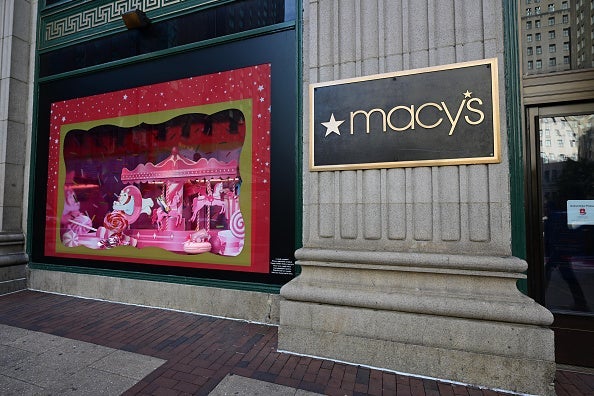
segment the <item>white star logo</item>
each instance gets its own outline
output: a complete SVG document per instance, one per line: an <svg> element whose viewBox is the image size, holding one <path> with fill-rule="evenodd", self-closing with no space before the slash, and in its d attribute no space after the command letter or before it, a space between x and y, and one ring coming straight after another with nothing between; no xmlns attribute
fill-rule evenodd
<svg viewBox="0 0 594 396"><path fill-rule="evenodd" d="M472 92L469 92L467 89L466 92L463 93L465 99L466 98L470 98L472 94Z"/></svg>
<svg viewBox="0 0 594 396"><path fill-rule="evenodd" d="M332 133L335 133L340 136L340 132L338 128L344 121L345 120L337 121L335 118L333 113L332 113L329 121L327 122L322 122L321 124L328 129L326 129L325 137Z"/></svg>

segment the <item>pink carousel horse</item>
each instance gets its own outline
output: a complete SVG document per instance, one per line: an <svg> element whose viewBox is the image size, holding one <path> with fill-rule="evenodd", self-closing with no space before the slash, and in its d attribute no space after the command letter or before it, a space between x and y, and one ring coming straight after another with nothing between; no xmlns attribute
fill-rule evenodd
<svg viewBox="0 0 594 396"><path fill-rule="evenodd" d="M201 190L198 194L198 196L193 199L192 204L192 214L191 221L195 221L198 217L199 212L203 207L208 206L219 206L222 208L220 213L224 213L224 202L221 196L223 189L223 183L216 183L214 189L214 191L210 192L210 185L208 184L205 192Z"/></svg>
<svg viewBox="0 0 594 396"><path fill-rule="evenodd" d="M151 221L156 225L159 230L165 230L167 227L167 220L170 218L175 219L175 225L176 227L180 225L182 220L181 205L183 191L179 185L171 183L169 186L170 191L166 194L167 198L161 197L156 198L158 207L152 211Z"/></svg>

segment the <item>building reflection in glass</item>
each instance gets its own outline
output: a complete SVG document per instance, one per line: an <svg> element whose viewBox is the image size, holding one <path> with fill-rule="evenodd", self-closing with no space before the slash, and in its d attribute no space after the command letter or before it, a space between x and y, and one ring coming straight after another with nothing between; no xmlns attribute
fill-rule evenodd
<svg viewBox="0 0 594 396"><path fill-rule="evenodd" d="M540 118L539 122L543 216L545 280L545 303L548 308L559 311L593 312L594 298L594 114Z"/></svg>
<svg viewBox="0 0 594 396"><path fill-rule="evenodd" d="M522 44L523 75L533 75L571 70L586 69L594 67L594 33L593 29L594 21L594 0L549 0L545 2L538 0L522 0L519 12L520 16L520 40Z"/></svg>

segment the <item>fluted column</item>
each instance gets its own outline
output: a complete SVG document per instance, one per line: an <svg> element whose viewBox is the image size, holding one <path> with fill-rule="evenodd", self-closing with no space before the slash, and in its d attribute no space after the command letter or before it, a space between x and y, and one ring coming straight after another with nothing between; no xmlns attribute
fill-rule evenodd
<svg viewBox="0 0 594 396"><path fill-rule="evenodd" d="M25 265L27 258L25 253L24 224L26 165L31 124L29 94L31 90L30 78L31 34L31 15L36 6L25 0L5 0L0 5L0 171L0 294L24 288L26 284L25 279Z"/></svg>
<svg viewBox="0 0 594 396"><path fill-rule="evenodd" d="M309 172L308 137L303 146L304 247L295 253L303 273L281 289L280 349L389 368L394 370L528 393L550 394L555 369L551 313L518 291L515 282L525 276L526 262L511 256L511 221L504 76L499 73L501 163L435 167ZM504 70L503 17L502 3L484 0L304 0L304 92L313 83L497 57L500 71ZM308 95L304 95L304 136L309 136ZM529 342L530 348L517 346Z"/></svg>

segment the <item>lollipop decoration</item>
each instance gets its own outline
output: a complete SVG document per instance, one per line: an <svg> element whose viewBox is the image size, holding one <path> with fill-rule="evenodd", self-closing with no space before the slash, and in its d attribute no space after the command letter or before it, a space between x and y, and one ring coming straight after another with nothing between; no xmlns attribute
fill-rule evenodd
<svg viewBox="0 0 594 396"><path fill-rule="evenodd" d="M74 247L79 246L79 243L78 234L72 230L69 230L62 235L62 243L67 247Z"/></svg>
<svg viewBox="0 0 594 396"><path fill-rule="evenodd" d="M87 216L79 213L76 217L68 219L67 231L62 234L62 243L67 247L76 247L81 244L81 240L79 236L83 237L87 235L91 232L95 232L97 231L92 225L92 220Z"/></svg>
<svg viewBox="0 0 594 396"><path fill-rule="evenodd" d="M232 214L230 222L230 229L233 236L239 239L243 239L245 235L245 226L243 217L240 211L238 210Z"/></svg>
<svg viewBox="0 0 594 396"><path fill-rule="evenodd" d="M128 227L128 222L126 218L121 211L112 211L105 216L104 221L104 226L114 234L120 234L124 232Z"/></svg>
<svg viewBox="0 0 594 396"><path fill-rule="evenodd" d="M108 238L101 239L98 243L98 247L108 249L113 247L130 245L131 240L132 239L122 233L128 228L129 223L124 213L118 210L107 213L104 219L104 227L109 233Z"/></svg>
<svg viewBox="0 0 594 396"><path fill-rule="evenodd" d="M96 229L92 227L92 219L82 213L71 219L68 220L69 224L68 223L68 228L78 235L83 235L88 233L91 231L96 231Z"/></svg>

